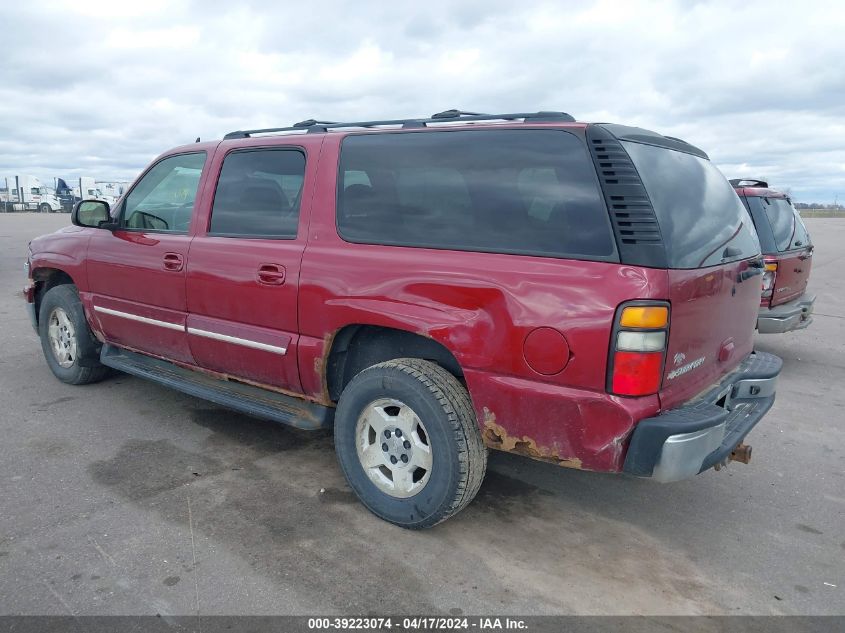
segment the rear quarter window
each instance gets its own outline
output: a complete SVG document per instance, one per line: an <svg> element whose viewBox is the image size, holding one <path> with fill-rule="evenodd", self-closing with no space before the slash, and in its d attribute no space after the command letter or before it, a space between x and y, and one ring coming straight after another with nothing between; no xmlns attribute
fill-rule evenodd
<svg viewBox="0 0 845 633"><path fill-rule="evenodd" d="M769 221L775 240L776 246L779 251L784 251L807 246L809 239L802 221L788 200L784 198L760 198L761 204Z"/></svg>
<svg viewBox="0 0 845 633"><path fill-rule="evenodd" d="M760 245L750 216L732 187L722 174L709 160L680 151L623 140L623 145L633 161L653 205L667 253L669 268L690 269L707 267L760 255Z"/></svg>
<svg viewBox="0 0 845 633"><path fill-rule="evenodd" d="M792 242L792 248L805 248L811 245L812 243L811 237L798 211L794 211L796 224L795 231Z"/></svg>
<svg viewBox="0 0 845 633"><path fill-rule="evenodd" d="M562 130L482 130L350 135L343 140L339 170L337 221L339 235L349 242L618 261L611 226L592 163L581 139Z"/></svg>

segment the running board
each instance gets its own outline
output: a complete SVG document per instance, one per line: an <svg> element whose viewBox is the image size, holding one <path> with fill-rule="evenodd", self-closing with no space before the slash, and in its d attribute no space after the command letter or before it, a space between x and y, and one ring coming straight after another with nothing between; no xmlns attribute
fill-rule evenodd
<svg viewBox="0 0 845 633"><path fill-rule="evenodd" d="M144 378L252 416L268 419L302 429L311 430L332 427L335 409L302 399L231 380L221 379L196 371L178 366L172 363L110 345L104 344L100 355L102 364L132 375Z"/></svg>

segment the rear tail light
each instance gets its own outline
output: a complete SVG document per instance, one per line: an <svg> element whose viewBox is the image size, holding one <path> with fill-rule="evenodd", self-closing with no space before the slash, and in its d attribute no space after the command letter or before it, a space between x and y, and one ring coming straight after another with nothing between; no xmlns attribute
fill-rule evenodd
<svg viewBox="0 0 845 633"><path fill-rule="evenodd" d="M642 396L657 393L660 387L665 358L669 320L669 305L665 303L638 302L634 305L624 303L617 311L611 344L607 388L612 394L626 396Z"/></svg>
<svg viewBox="0 0 845 633"><path fill-rule="evenodd" d="M776 280L778 265L776 261L766 260L762 282L762 297L767 298L772 296Z"/></svg>
<svg viewBox="0 0 845 633"><path fill-rule="evenodd" d="M648 332L626 331L620 331L617 335L617 342L616 347L617 351L649 352L662 351L665 346L665 332Z"/></svg>
<svg viewBox="0 0 845 633"><path fill-rule="evenodd" d="M620 326L625 327L645 328L664 327L668 324L668 307L662 306L628 306L623 308L620 317Z"/></svg>

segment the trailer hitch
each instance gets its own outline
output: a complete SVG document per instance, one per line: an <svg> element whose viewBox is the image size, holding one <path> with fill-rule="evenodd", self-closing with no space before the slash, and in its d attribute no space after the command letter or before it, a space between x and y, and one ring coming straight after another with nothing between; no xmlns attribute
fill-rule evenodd
<svg viewBox="0 0 845 633"><path fill-rule="evenodd" d="M729 461L735 461L747 464L750 462L752 453L752 446L741 443L734 448L729 457Z"/></svg>
<svg viewBox="0 0 845 633"><path fill-rule="evenodd" d="M729 462L734 461L746 464L750 463L752 451L752 446L740 443L734 449L726 459L722 462L718 463L713 466L714 470L718 471L727 466Z"/></svg>

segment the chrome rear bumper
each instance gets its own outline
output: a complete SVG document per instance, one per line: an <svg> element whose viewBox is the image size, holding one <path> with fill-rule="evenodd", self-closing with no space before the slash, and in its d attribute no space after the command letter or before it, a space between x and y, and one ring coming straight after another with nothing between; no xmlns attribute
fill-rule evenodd
<svg viewBox="0 0 845 633"><path fill-rule="evenodd" d="M758 316L757 327L760 334L771 333L781 333L806 328L812 321L812 315L816 296L804 294L799 298L788 303L770 308L761 307Z"/></svg>
<svg viewBox="0 0 845 633"><path fill-rule="evenodd" d="M649 477L661 482L677 481L691 477L718 464L725 463L732 452L772 406L774 402L777 381L782 365L781 359L771 354L758 352L750 354L737 369L704 394L681 406L640 422L634 430L624 464L624 472L641 477Z"/></svg>

